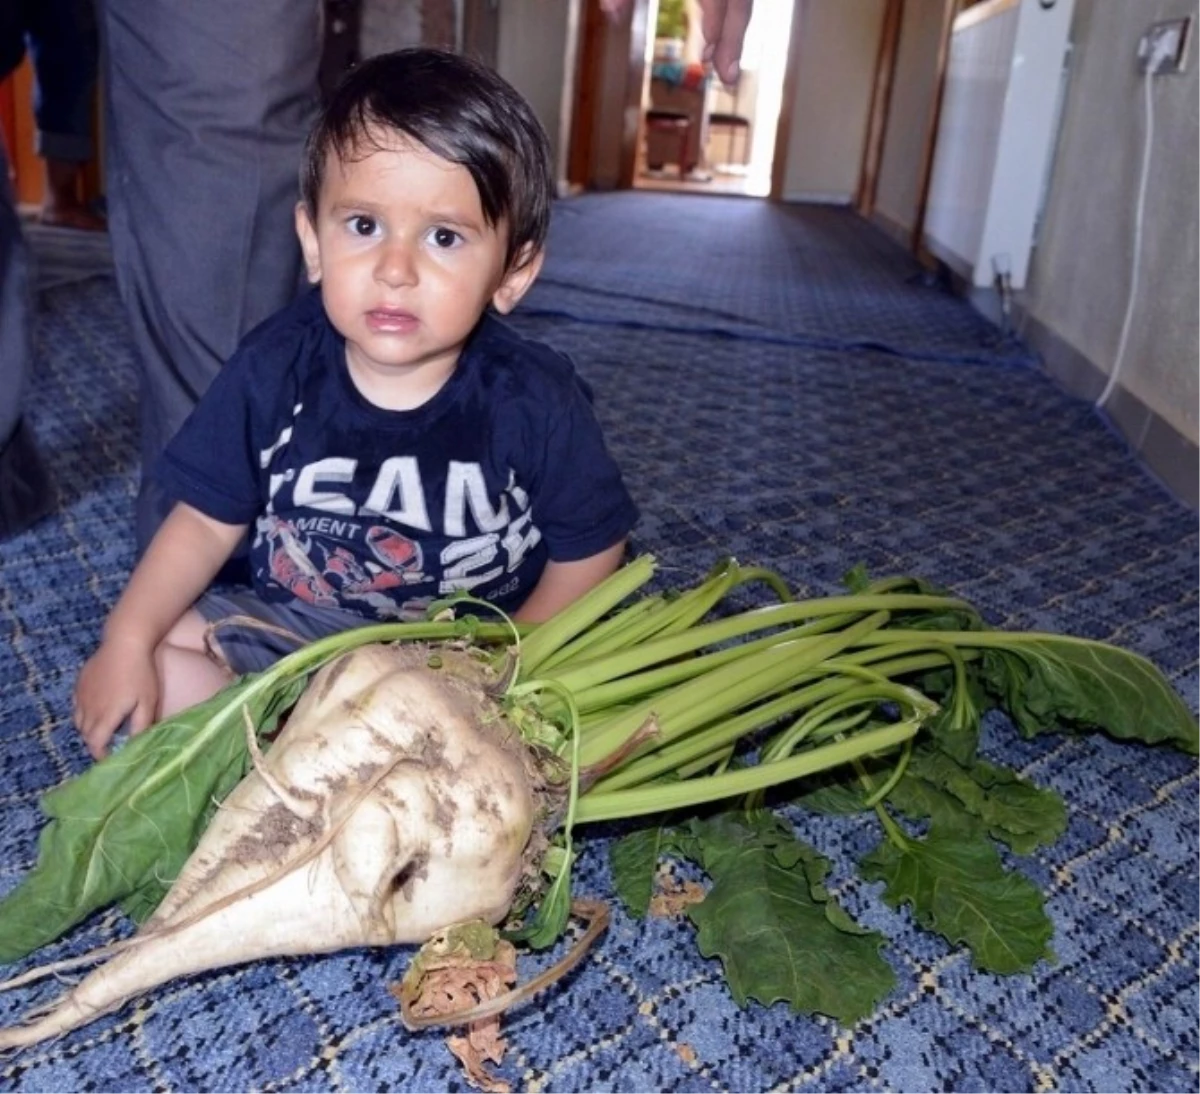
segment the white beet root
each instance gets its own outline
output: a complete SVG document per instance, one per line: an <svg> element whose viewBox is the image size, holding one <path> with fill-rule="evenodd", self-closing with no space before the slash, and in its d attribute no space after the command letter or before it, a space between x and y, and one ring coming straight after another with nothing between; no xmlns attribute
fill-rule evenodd
<svg viewBox="0 0 1200 1094"><path fill-rule="evenodd" d="M345 654L315 675L274 745L224 802L161 905L133 938L95 954L113 954L34 1022L0 1031L0 1050L23 1046L69 1031L176 977L273 956L330 952L357 946L422 942L450 923L477 918L496 924L506 915L523 872L537 807L525 750L484 693L482 668L466 656L438 652L444 666L437 672L424 666L428 651L412 647L372 645Z"/></svg>

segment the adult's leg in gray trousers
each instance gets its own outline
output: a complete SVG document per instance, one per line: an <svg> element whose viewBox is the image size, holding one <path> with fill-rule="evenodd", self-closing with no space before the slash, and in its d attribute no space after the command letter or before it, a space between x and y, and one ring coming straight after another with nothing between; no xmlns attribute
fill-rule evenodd
<svg viewBox="0 0 1200 1094"><path fill-rule="evenodd" d="M17 533L48 512L54 502L50 481L23 413L23 401L27 392L33 360L32 323L32 292L28 254L9 181L9 170L4 145L0 141L0 537Z"/></svg>
<svg viewBox="0 0 1200 1094"><path fill-rule="evenodd" d="M303 142L318 107L318 73L321 49L319 0L101 0L106 56L107 155L106 168L109 227L119 287L131 324L141 376L140 402L142 471L137 527L139 550L145 547L169 507L153 477L154 462L244 334L293 299L302 280L292 215Z"/></svg>

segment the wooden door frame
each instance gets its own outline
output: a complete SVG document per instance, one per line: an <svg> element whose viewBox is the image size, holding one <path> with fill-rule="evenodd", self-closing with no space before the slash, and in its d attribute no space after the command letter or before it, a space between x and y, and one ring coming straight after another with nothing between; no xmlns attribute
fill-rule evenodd
<svg viewBox="0 0 1200 1094"><path fill-rule="evenodd" d="M854 207L860 215L870 218L874 211L877 193L878 175L884 148L905 6L908 0L886 0L883 29L877 55L866 139ZM934 91L926 124L921 150L917 201L912 227L907 240L910 251L925 263L934 261L923 246L923 233L946 79L950 42L955 20L962 6L962 0L942 0L943 8L938 45Z"/></svg>
<svg viewBox="0 0 1200 1094"><path fill-rule="evenodd" d="M494 69L498 56L499 18L499 0L462 0L462 41L460 45L461 52Z"/></svg>
<svg viewBox="0 0 1200 1094"><path fill-rule="evenodd" d="M864 218L873 214L889 116L902 23L906 0L886 0L875 65L866 136L853 206ZM595 3L585 4L580 25L575 104L572 115L567 177L574 185L591 185L594 147L601 134L597 133L595 104L592 93L603 63L608 37L614 30ZM649 0L635 0L630 16L628 54L617 188L632 189L641 129L640 121L645 82ZM943 0L935 85L922 148L917 208L908 242L914 254L923 254L922 238L946 77L950 37L963 0ZM770 200L782 200L797 86L804 0L794 0L793 14L779 119L777 123ZM638 125L630 124L629 118L638 118Z"/></svg>
<svg viewBox="0 0 1200 1094"><path fill-rule="evenodd" d="M644 104L647 96L649 74L648 57L653 37L649 29L652 0L634 0L631 13L628 53L628 68L625 89L618 189L633 189L636 170L638 151L644 128ZM657 0L654 0L653 7L657 14Z"/></svg>
<svg viewBox="0 0 1200 1094"><path fill-rule="evenodd" d="M771 183L768 198L774 202L781 202L783 197L798 78L802 32L804 0L793 0L787 57L785 62L779 114L776 127L771 172Z"/></svg>
<svg viewBox="0 0 1200 1094"><path fill-rule="evenodd" d="M914 255L926 262L932 263L936 261L924 246L923 235L933 168L933 163L944 95L951 37L955 20L962 5L961 0L943 0L943 14L936 65L936 84L923 144L917 208L910 239L910 247Z"/></svg>
<svg viewBox="0 0 1200 1094"><path fill-rule="evenodd" d="M578 20L575 85L570 126L570 145L567 156L567 178L570 185L589 188L597 184L597 158L602 154L614 168L604 188L632 189L641 130L642 101L648 73L646 61L649 0L635 0L620 24L603 14L600 5L589 0L583 4L583 17ZM606 76L613 88L620 79L620 95L607 97L601 94Z"/></svg>
<svg viewBox="0 0 1200 1094"><path fill-rule="evenodd" d="M572 111L567 162L567 179L570 186L589 187L592 174L592 157L596 131L596 104L594 91L598 79L605 26L605 18L599 3L585 2L580 20L576 52L575 91L572 101Z"/></svg>
<svg viewBox="0 0 1200 1094"><path fill-rule="evenodd" d="M3 143L10 172L14 170L13 163L15 158L16 134L16 107L12 75L0 80L0 139Z"/></svg>
<svg viewBox="0 0 1200 1094"><path fill-rule="evenodd" d="M874 76L868 116L868 128L865 138L858 185L853 204L856 212L869 219L874 209L878 180L878 176L891 101L903 12L903 0L885 0L886 4L874 71Z"/></svg>
<svg viewBox="0 0 1200 1094"><path fill-rule="evenodd" d="M35 151L37 129L33 111L34 75L30 59L27 54L18 66L0 82L0 138L4 143L9 166L12 195L18 206L38 206L43 202L45 186L45 160ZM93 96L92 117L94 155L83 166L77 189L78 200L89 205L103 193L103 150L100 91L98 86Z"/></svg>

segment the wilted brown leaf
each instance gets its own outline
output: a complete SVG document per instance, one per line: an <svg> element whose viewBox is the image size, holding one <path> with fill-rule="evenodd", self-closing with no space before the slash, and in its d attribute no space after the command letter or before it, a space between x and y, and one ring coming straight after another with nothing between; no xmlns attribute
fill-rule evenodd
<svg viewBox="0 0 1200 1094"><path fill-rule="evenodd" d="M462 953L439 955L425 955L419 980L415 985L407 981L403 989L392 987L393 995L409 994L409 1008L415 1017L449 1016L466 1011L501 994L516 982L516 951L509 942L499 941L493 958L484 960ZM462 1064L466 1078L475 1087L493 1094L509 1094L510 1086L490 1073L485 1064L501 1062L507 1042L500 1036L500 1015L469 1024L465 1034L447 1036L446 1045Z"/></svg>
<svg viewBox="0 0 1200 1094"><path fill-rule="evenodd" d="M463 1065L464 1073L471 1084L492 1094L509 1094L511 1088L509 1084L493 1075L485 1066L485 1060L499 1065L508 1042L500 1036L500 1015L469 1025L466 1035L451 1035L446 1038L447 1047Z"/></svg>
<svg viewBox="0 0 1200 1094"><path fill-rule="evenodd" d="M652 897L649 908L650 915L657 917L674 917L679 915L689 906L703 901L706 895L704 887L695 881L678 882L672 877L659 875L660 890Z"/></svg>

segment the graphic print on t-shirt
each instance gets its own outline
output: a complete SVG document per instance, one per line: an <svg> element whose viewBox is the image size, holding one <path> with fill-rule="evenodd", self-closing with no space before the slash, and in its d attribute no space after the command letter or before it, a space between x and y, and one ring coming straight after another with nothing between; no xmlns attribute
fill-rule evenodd
<svg viewBox="0 0 1200 1094"><path fill-rule="evenodd" d="M266 545L268 573L271 581L287 590L297 599L316 606L341 607L357 601L386 617L395 613L396 601L387 593L428 580L422 569L422 551L420 545L386 525L370 525L362 539L373 558L362 557L337 542L323 539L297 529L296 524L268 514L259 522L259 532ZM406 601L404 614L423 609L425 602ZM315 523L347 526L349 522L331 522L319 517ZM354 533L361 531L362 526L353 524Z"/></svg>
<svg viewBox="0 0 1200 1094"><path fill-rule="evenodd" d="M489 599L511 598L537 578L519 571L543 537L533 522L529 498L509 469L507 483L490 482L480 463L450 458L429 463L409 455L390 455L376 463L331 454L296 466L290 448L293 435L291 424L260 455L260 466L269 472L270 500L256 527L253 558L261 585L316 606L349 608L377 618L409 617L420 613L433 599L464 591Z"/></svg>

